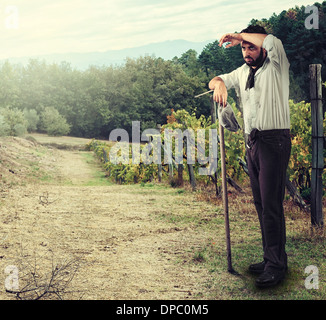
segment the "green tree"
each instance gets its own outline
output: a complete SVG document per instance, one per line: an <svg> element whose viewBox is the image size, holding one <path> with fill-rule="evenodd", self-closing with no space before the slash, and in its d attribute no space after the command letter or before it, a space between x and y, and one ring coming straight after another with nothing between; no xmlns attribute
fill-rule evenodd
<svg viewBox="0 0 326 320"><path fill-rule="evenodd" d="M70 126L67 123L64 117L61 115L59 113L55 108L51 107L45 107L41 114L40 121L40 129L45 132L49 135L57 136L64 135L68 134L70 130Z"/></svg>
<svg viewBox="0 0 326 320"><path fill-rule="evenodd" d="M6 123L5 118L1 113L3 112L0 112L0 136L5 136L9 135L10 129L9 125Z"/></svg>
<svg viewBox="0 0 326 320"><path fill-rule="evenodd" d="M256 19L252 19L250 24L267 25L270 32L271 32L282 41L290 63L290 69L292 77L292 84L300 87L301 93L297 90L292 90L292 93L297 92L298 96L292 94L291 98L296 102L304 100L308 101L310 96L308 83L309 79L309 64L322 64L322 78L326 79L326 21L325 17L326 13L326 1L320 3L313 3L318 8L319 16L319 22L318 29L307 29L305 26L305 20L309 14L305 13L305 6L291 8L287 10L283 10L279 15L274 14L268 19L264 19L260 21Z"/></svg>
<svg viewBox="0 0 326 320"><path fill-rule="evenodd" d="M29 109L31 110L25 109L23 111L25 119L26 119L27 123L27 130L28 132L32 132L36 131L38 126L39 120L40 118L35 109Z"/></svg>
<svg viewBox="0 0 326 320"><path fill-rule="evenodd" d="M16 108L11 108L7 107L0 109L1 120L0 118L0 122L1 121L3 126L4 126L1 131L2 135L15 136L20 136L26 133L27 129L27 122L25 119L23 112L19 110Z"/></svg>
<svg viewBox="0 0 326 320"><path fill-rule="evenodd" d="M4 107L9 106L14 107L18 107L19 101L20 92L19 81L19 75L20 71L19 68L12 65L7 61L1 65L0 70L0 107Z"/></svg>
<svg viewBox="0 0 326 320"><path fill-rule="evenodd" d="M114 98L115 103L111 105L115 117L111 119L109 126L124 128L130 131L131 121L139 120L144 128L151 127L165 123L166 117L170 112L171 108L177 109L185 109L193 112L198 106L194 98L195 95L203 91L204 85L198 77L192 77L187 74L182 66L172 61L166 61L161 58L147 56L136 59L127 59L126 64L120 71L120 75L119 84L117 85L118 99ZM117 96L116 92L113 96Z"/></svg>
<svg viewBox="0 0 326 320"><path fill-rule="evenodd" d="M206 80L206 75L203 70L199 61L197 52L193 49L189 49L189 50L182 54L180 58L176 57L173 60L173 62L182 66L185 72L188 76L194 77L198 77L201 79Z"/></svg>

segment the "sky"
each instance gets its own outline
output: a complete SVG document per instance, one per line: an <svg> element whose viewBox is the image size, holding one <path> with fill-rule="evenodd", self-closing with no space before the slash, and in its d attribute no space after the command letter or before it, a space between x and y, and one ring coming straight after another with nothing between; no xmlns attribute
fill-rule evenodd
<svg viewBox="0 0 326 320"><path fill-rule="evenodd" d="M136 47L153 43L181 39L196 42L219 39L224 33L240 31L247 26L251 19L267 19L274 13L278 14L284 10L298 6L312 5L315 1L293 0L228 0L100 0L1 0L0 5L0 59L58 53L87 52L99 52Z"/></svg>

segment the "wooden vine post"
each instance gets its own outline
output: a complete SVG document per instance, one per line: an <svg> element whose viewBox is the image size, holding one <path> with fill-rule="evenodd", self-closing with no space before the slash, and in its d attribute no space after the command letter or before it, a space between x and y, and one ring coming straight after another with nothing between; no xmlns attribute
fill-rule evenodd
<svg viewBox="0 0 326 320"><path fill-rule="evenodd" d="M312 159L311 194L311 222L313 227L324 227L322 205L323 187L322 176L324 166L323 151L324 146L323 127L323 116L322 95L321 64L313 64L309 66L310 88L311 106L312 128Z"/></svg>

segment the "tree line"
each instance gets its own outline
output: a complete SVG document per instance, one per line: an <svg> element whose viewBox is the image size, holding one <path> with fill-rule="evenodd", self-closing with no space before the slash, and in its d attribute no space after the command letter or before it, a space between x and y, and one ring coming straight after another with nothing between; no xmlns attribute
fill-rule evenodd
<svg viewBox="0 0 326 320"><path fill-rule="evenodd" d="M218 46L218 40L206 45L200 54L191 49L178 57L168 60L153 56L147 56L126 60L123 66L105 66L99 67L91 66L85 71L76 70L67 62L49 64L43 61L32 60L25 66L4 62L0 67L0 135L19 135L29 131L45 132L52 135L68 134L79 137L98 138L108 138L110 132L116 128L122 128L131 133L131 121L140 121L143 129L154 128L159 124L165 124L172 110L185 110L191 114L210 116L210 102L208 98L195 99L194 96L208 90L207 85L210 79L216 75L229 72L243 64L241 50L237 47L226 49ZM295 102L309 101L308 68L311 63L322 63L323 80L326 76L326 49L325 28L326 0L322 3L314 3L319 11L319 22L318 29L306 29L305 24L306 15L304 7L297 7L274 14L269 19L253 20L249 23L263 25L268 32L273 34L282 40L290 63L290 98ZM230 99L236 100L235 94L231 92Z"/></svg>

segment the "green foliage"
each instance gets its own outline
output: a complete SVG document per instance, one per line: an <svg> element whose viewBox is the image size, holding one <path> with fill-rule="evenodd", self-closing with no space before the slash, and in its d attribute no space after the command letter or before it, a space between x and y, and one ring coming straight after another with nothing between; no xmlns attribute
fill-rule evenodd
<svg viewBox="0 0 326 320"><path fill-rule="evenodd" d="M18 108L13 108L5 107L7 108L0 109L0 119L1 127L0 134L6 136L20 136L26 133L27 129L27 123L24 116L23 112L17 109Z"/></svg>
<svg viewBox="0 0 326 320"><path fill-rule="evenodd" d="M289 101L291 116L291 129L292 147L288 170L290 180L294 182L304 196L307 191L310 187L311 165L311 115L310 104L303 101L299 103L295 103L291 100ZM89 149L94 151L104 164L107 175L117 182L122 183L143 183L151 181L158 178L158 171L157 164L152 163L148 164L144 163L143 158L140 164L132 164L132 144L128 146L128 152L129 162L126 164L121 163L115 164L109 161L109 155L113 145L93 140L89 145ZM160 141L165 142L165 129L170 129L174 131L179 130L183 133L188 129L192 129L195 133L196 145L196 155L198 155L198 130L205 130L205 155L209 156L209 137L208 133L209 129L214 129L218 128L218 123L211 123L211 118L203 116L197 117L195 113L191 114L185 110L180 110L176 111L172 110L171 114L167 116L167 123L162 126ZM245 159L245 145L242 131L232 132L225 130L226 166L228 176L239 182L243 182L247 176L239 162L239 158ZM198 163L198 157L194 165L195 179L209 184L210 180L208 176L202 176L198 174L198 169L206 166ZM183 176L188 178L187 161L187 152L186 143L183 146ZM242 116L233 103L232 106L241 127L243 125ZM173 139L172 142L173 159L177 158L175 145L177 140ZM163 173L163 178L170 180L167 169ZM142 144L140 154L147 148L148 144ZM220 161L217 170L217 177L220 177ZM326 137L326 119L324 119L324 134ZM326 175L324 171L323 176L323 183L326 184ZM162 151L162 164L164 168L164 154ZM174 170L174 175L177 176L177 170ZM325 155L325 167L326 165L326 153Z"/></svg>
<svg viewBox="0 0 326 320"><path fill-rule="evenodd" d="M69 133L70 127L67 123L65 119L62 115L60 115L58 111L52 107L47 107L42 111L40 119L40 126L41 130L46 132L48 135L57 136L65 135Z"/></svg>
<svg viewBox="0 0 326 320"><path fill-rule="evenodd" d="M199 56L198 60L199 64L205 72L209 80L213 77L221 74L228 73L242 65L244 63L241 51L239 47L234 47L226 49L219 46L219 41L216 40L205 47Z"/></svg>
<svg viewBox="0 0 326 320"><path fill-rule="evenodd" d="M289 102L290 107L291 125L291 132L292 142L291 157L289 163L289 168L288 170L291 181L295 181L300 190L304 190L310 187L311 166L312 158L312 144L311 137L312 133L311 116L311 107L310 103L306 103L303 101L295 104L291 99ZM326 136L326 119L324 116L324 136ZM326 175L324 171L323 178L323 183L326 184ZM325 167L326 165L326 153L325 155Z"/></svg>
<svg viewBox="0 0 326 320"><path fill-rule="evenodd" d="M33 132L37 130L39 121L40 118L35 109L29 109L31 110L25 109L24 108L23 114L24 112L24 116L27 122L27 128L28 132Z"/></svg>
<svg viewBox="0 0 326 320"><path fill-rule="evenodd" d="M180 109L195 110L199 113L207 111L206 104L202 107L204 100L194 99L195 95L204 91L206 84L195 72L191 74L179 63L168 61L158 58L146 56L135 59L127 59L125 65L120 67L107 66L99 67L90 67L84 72L72 69L68 63L50 65L37 60L30 60L26 67L12 65L7 62L0 66L0 82L2 90L0 94L0 109L8 105L23 111L28 119L29 130L35 130L36 115L40 117L39 130L45 130L41 117L45 107L53 108L64 118L71 128L70 134L75 136L108 138L110 131L116 128L123 128L130 133L132 121L140 120L143 129L152 127L165 122L166 116L171 108Z"/></svg>
<svg viewBox="0 0 326 320"><path fill-rule="evenodd" d="M309 99L309 86L306 85L309 80L309 64L322 64L322 78L326 79L326 50L325 46L326 40L326 0L321 3L314 3L319 12L319 21L318 29L307 29L305 26L305 20L309 14L305 13L305 6L296 6L287 10L283 10L279 15L274 14L268 19L257 20L253 18L250 24L257 24L266 27L267 31L272 33L282 41L290 64L290 68L292 76L292 84L300 87L301 91L297 90L291 92L290 98L297 102Z"/></svg>
<svg viewBox="0 0 326 320"><path fill-rule="evenodd" d="M202 115L198 118L196 117L195 113L191 114L184 110L179 110L175 112L173 111L169 123L162 127L163 128L179 129L182 131L189 129L193 129L195 133L197 143L196 146L198 146L198 137L197 132L204 129L206 131L205 138L205 156L209 156L209 129L216 129L218 135L218 127L219 129L218 120L215 124L211 122L211 117L206 118L206 117ZM243 181L245 177L245 173L239 163L238 159L239 157L243 159L245 156L245 147L243 135L241 130L235 133L225 130L225 145L226 151L227 173L230 177L239 181ZM241 125L242 122L240 112L236 110L235 103L233 103L232 107ZM198 162L195 166L196 179L199 180L210 178L208 177L202 177L198 175ZM220 175L220 161L217 170L218 177ZM184 156L186 159L186 147L184 150ZM196 148L196 154L198 154L198 150ZM175 148L173 144L173 151ZM219 154L219 147L218 149L218 156Z"/></svg>
<svg viewBox="0 0 326 320"><path fill-rule="evenodd" d="M177 109L184 109L190 112L196 110L196 106L198 102L194 98L197 92L202 92L204 85L198 76L189 76L181 66L170 61L165 61L160 58L142 57L135 60L128 59L125 67L128 77L123 84L126 88L126 95L128 102L132 108L125 110L131 113L131 119L141 121L143 128L156 127L156 124L164 124L167 116L171 108ZM126 123L124 126L119 126L126 128Z"/></svg>
<svg viewBox="0 0 326 320"><path fill-rule="evenodd" d="M291 124L292 147L291 152L291 156L289 164L289 168L290 178L291 181L296 181L297 186L301 186L301 188L306 188L310 186L310 181L311 151L311 115L310 104L303 102L296 104L290 100Z"/></svg>
<svg viewBox="0 0 326 320"><path fill-rule="evenodd" d="M153 151L148 155L154 158L149 164L146 164L144 156L149 145L148 143L140 145L141 162L137 164L132 163L132 145L128 145L128 163L114 163L108 159L114 145L93 140L88 146L88 150L93 150L97 156L103 163L108 176L117 182L122 183L135 183L148 182L158 178L158 169L156 160ZM194 134L194 139L193 144L195 147L196 156L198 156L198 133L201 129L205 134L205 143L200 145L205 147L205 156L209 157L209 145L210 141L209 130L218 128L218 123L211 123L211 118L203 116L197 117L195 113L191 114L185 110L180 110L176 111L172 110L172 114L168 116L168 123L162 126L159 140L162 144L161 163L166 169L163 173L163 178L171 180L168 171L168 167L165 161L164 144L167 138L165 135L167 128L176 133L179 129L182 135L186 130L192 129ZM233 133L225 131L226 153L226 160L228 164L227 172L230 177L240 181L244 179L246 175L242 169L238 161L238 157L244 158L245 154L244 140L241 132ZM194 166L195 177L197 181L209 182L209 177L204 175L199 175L199 168L208 166L211 162L209 161L205 164L200 164L197 160ZM184 143L182 151L183 176L188 177L187 162L187 149L188 145ZM176 137L172 141L172 158L176 161L178 157L176 149ZM220 174L220 162L217 169L218 177ZM174 161L175 170L173 175L177 175L176 164ZM236 113L235 105L235 103L233 107ZM121 156L120 152L117 156Z"/></svg>
<svg viewBox="0 0 326 320"><path fill-rule="evenodd" d="M8 135L10 131L10 127L9 126L6 122L4 117L1 113L0 115L0 136L6 136Z"/></svg>
<svg viewBox="0 0 326 320"><path fill-rule="evenodd" d="M132 146L128 145L129 152L128 153L128 163L124 163L120 162L116 163L109 161L109 155L114 144L109 144L104 142L100 142L94 139L87 145L87 149L93 151L103 164L107 176L112 180L117 183L123 184L138 183L144 183L149 182L156 178L157 178L157 165L153 163L145 165L142 161L138 164L132 164ZM142 149L146 148L146 144L140 147L140 153L142 153Z"/></svg>

